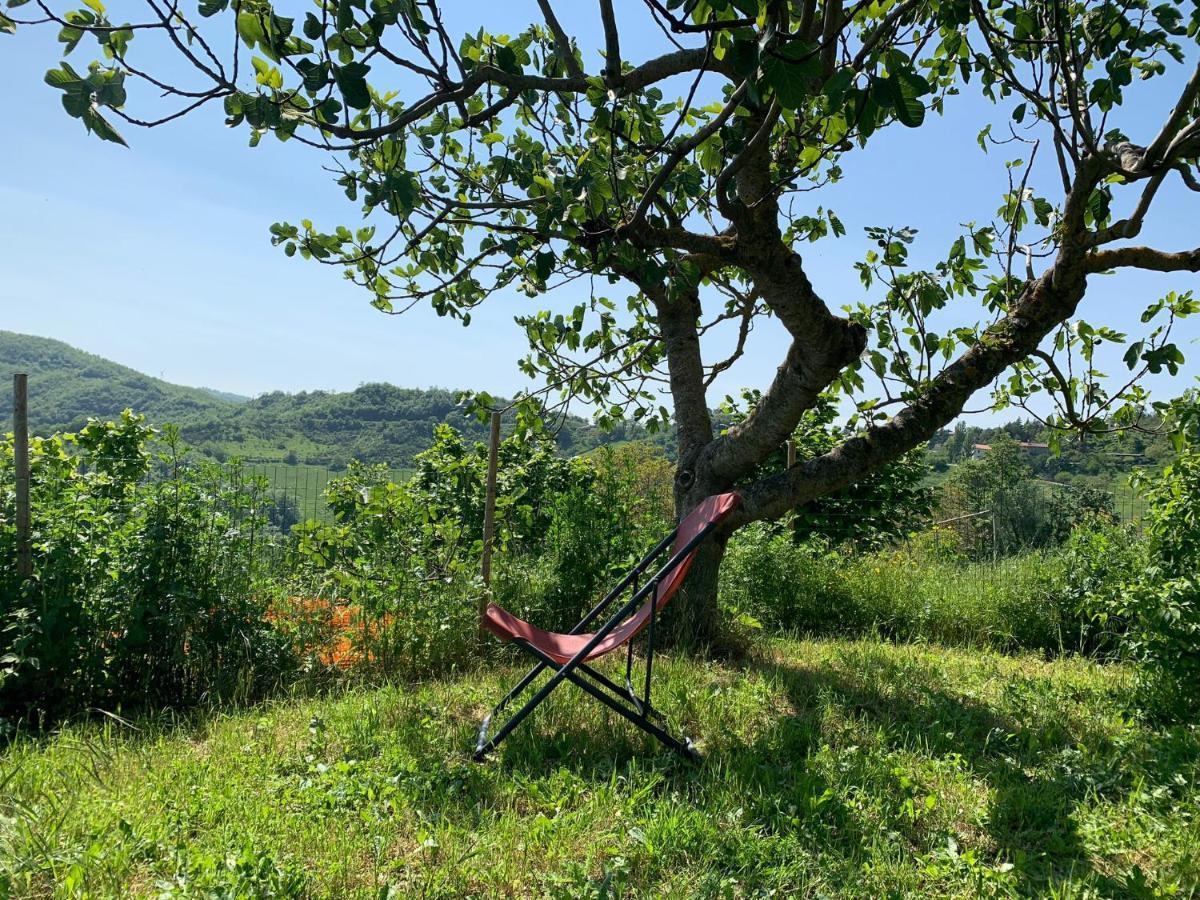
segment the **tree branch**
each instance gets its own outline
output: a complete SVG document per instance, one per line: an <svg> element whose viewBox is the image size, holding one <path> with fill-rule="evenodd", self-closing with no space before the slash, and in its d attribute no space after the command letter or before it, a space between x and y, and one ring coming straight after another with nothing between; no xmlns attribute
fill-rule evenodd
<svg viewBox="0 0 1200 900"><path fill-rule="evenodd" d="M538 5L542 12L545 23L553 35L557 54L568 72L573 78L583 78L585 75L572 49L570 40L558 20L548 0L538 0Z"/></svg>
<svg viewBox="0 0 1200 900"><path fill-rule="evenodd" d="M611 89L615 89L621 85L621 57L619 33L611 0L599 0L600 9L605 38L606 55L605 59L604 82Z"/></svg>
<svg viewBox="0 0 1200 900"><path fill-rule="evenodd" d="M1129 267L1161 272L1176 272L1181 271L1200 272L1200 247L1192 250L1179 252L1168 252L1145 246L1133 246L1091 252L1086 258L1087 272L1100 272L1123 267Z"/></svg>

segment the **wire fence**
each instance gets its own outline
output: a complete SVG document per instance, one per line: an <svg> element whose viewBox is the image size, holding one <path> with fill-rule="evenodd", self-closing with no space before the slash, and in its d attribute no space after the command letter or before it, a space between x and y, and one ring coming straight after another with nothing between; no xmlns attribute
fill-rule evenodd
<svg viewBox="0 0 1200 900"><path fill-rule="evenodd" d="M1126 481L1105 489L1029 478L991 496L992 503L983 509L947 484L932 486L933 501L930 513L915 520L916 531L946 529L967 537L980 556L1002 554L1044 545L1071 528L1084 513L1093 513L1138 527L1145 513L1146 503ZM303 521L331 522L334 517L329 504L329 487L347 471L315 464L231 461L220 463L200 457L185 457L176 462L155 457L139 480L145 482L202 481L212 493L215 512L221 506L220 496L243 491L254 497L255 511L264 515L282 532ZM886 513L876 501L841 500L836 511L821 512L822 529L832 541L845 541L863 532L862 524ZM111 472L127 465L145 465L143 457L88 456L75 462L80 474ZM403 485L415 474L413 468L382 466L380 479ZM11 481L11 469L4 474Z"/></svg>
<svg viewBox="0 0 1200 900"><path fill-rule="evenodd" d="M345 474L345 470L335 470L321 465L274 463L247 463L228 468L241 472L243 478L249 477L263 480L273 509L273 521L286 528L298 523L311 520L328 523L333 520L333 513L329 505L327 492L331 481ZM411 468L385 466L388 480L398 484L406 481L414 474Z"/></svg>

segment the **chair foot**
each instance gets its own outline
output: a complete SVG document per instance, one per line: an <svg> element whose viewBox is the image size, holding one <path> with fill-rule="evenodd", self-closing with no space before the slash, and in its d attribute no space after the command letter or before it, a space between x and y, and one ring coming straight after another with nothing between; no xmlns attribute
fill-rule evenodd
<svg viewBox="0 0 1200 900"><path fill-rule="evenodd" d="M477 735L477 743L474 755L475 760L481 762L490 745L489 736L489 731L490 725L494 712L488 713L483 719Z"/></svg>

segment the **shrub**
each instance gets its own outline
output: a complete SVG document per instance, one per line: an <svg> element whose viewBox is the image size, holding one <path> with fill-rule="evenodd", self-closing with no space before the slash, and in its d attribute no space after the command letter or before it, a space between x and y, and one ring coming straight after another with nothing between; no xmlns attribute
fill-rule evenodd
<svg viewBox="0 0 1200 900"><path fill-rule="evenodd" d="M752 618L770 628L794 631L808 635L857 635L873 631L902 640L932 640L951 644L984 645L1009 650L1024 648L1053 652L1074 648L1073 637L1078 631L1080 615L1061 591L1062 563L1055 554L1033 553L1002 561L999 565L971 563L947 555L922 553L920 544L867 554L848 552L817 540L794 544L789 537L759 523L740 530L730 542L722 571L721 599L731 617Z"/></svg>
<svg viewBox="0 0 1200 900"><path fill-rule="evenodd" d="M430 504L426 492L390 482L386 467L350 463L346 474L329 482L325 495L335 518L332 524L311 521L296 527L295 561L300 574L309 576L315 597L322 598L342 633L328 637L349 640L353 661L385 671L402 674L428 673L464 663L474 643L477 603L482 586L478 580L478 540L472 537L468 523L443 504ZM302 628L304 616L298 616L292 624Z"/></svg>
<svg viewBox="0 0 1200 900"><path fill-rule="evenodd" d="M0 585L0 716L19 716L37 712L55 715L89 707L137 706L144 703L186 705L206 698L253 694L277 677L288 661L284 643L265 621L263 605L254 599L252 561L256 544L265 538L264 484L209 464L187 465L173 433L168 435L165 453L154 457L147 448L152 435L143 418L126 412L119 422L90 421L78 434L33 440L31 450L34 578L23 582L14 572L15 545L12 444L0 444L0 556L5 562Z"/></svg>
<svg viewBox="0 0 1200 900"><path fill-rule="evenodd" d="M1200 454L1194 446L1184 451L1158 475L1139 474L1134 482L1146 499L1147 562L1121 591L1108 598L1107 610L1126 621L1125 649L1143 663L1147 686L1159 711L1174 713L1200 704L1197 694L1200 687Z"/></svg>
<svg viewBox="0 0 1200 900"><path fill-rule="evenodd" d="M554 442L548 438L514 436L502 441L498 450L496 537L499 546L518 552L536 550L541 544L549 524L551 502L582 475L577 465L558 456ZM434 427L433 444L415 457L417 470L408 488L414 495L419 494L431 515L439 519L454 518L462 525L467 547L482 541L488 449L483 443L465 444L461 434L449 425L440 424Z"/></svg>
<svg viewBox="0 0 1200 900"><path fill-rule="evenodd" d="M1079 611L1079 632L1075 639L1080 650L1105 655L1117 653L1125 639L1128 619L1119 611L1126 586L1143 572L1146 566L1146 546L1132 525L1115 522L1111 516L1094 515L1075 528L1062 547L1062 594L1065 602Z"/></svg>
<svg viewBox="0 0 1200 900"><path fill-rule="evenodd" d="M1015 441L1002 435L982 459L967 459L956 466L947 478L942 499L942 516L958 520L951 525L961 534L964 546L974 547L976 557L995 555L1008 556L1034 549L1056 547L1067 539L1075 527L1093 516L1111 514L1112 497L1105 492L1087 488L1059 488L1048 496L1031 477L1031 472ZM970 513L988 512L987 516L967 517Z"/></svg>
<svg viewBox="0 0 1200 900"><path fill-rule="evenodd" d="M568 628L574 625L605 591L624 574L673 526L670 495L671 475L665 457L642 446L600 449L589 456L572 460L573 474L567 486L546 500L547 523L540 541L528 543L525 552L509 554L503 563L496 586L498 601L507 608L520 610L548 628Z"/></svg>
<svg viewBox="0 0 1200 900"><path fill-rule="evenodd" d="M316 580L313 596L289 606L301 615L281 614L281 621L295 621L297 643L317 650L343 638L352 644L344 658L394 673L413 674L469 664L478 654L475 615L483 587L479 580L486 458L482 445L468 447L451 427L438 426L433 447L418 458L418 475L405 485L392 484L386 469L352 464L344 477L329 482L325 496L335 522L309 522L297 528L297 559ZM550 628L567 628L671 526L671 471L661 452L641 445L601 449L588 456L562 460L549 442L509 438L500 445L496 554L493 560L493 596L508 609ZM327 621L354 620L351 628L319 638L313 619L314 598Z"/></svg>

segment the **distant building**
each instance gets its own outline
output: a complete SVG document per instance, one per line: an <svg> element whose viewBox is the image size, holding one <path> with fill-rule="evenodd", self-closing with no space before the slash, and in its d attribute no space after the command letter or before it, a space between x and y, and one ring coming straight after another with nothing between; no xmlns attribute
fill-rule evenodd
<svg viewBox="0 0 1200 900"><path fill-rule="evenodd" d="M1047 456L1050 452L1048 443L1037 442L1019 441L1015 443L1023 455L1033 457ZM976 443L971 446L971 457L979 460L992 450L992 445L988 444Z"/></svg>

